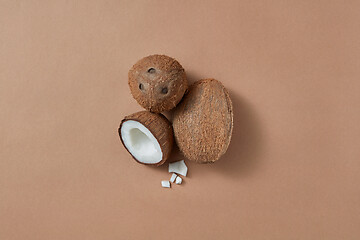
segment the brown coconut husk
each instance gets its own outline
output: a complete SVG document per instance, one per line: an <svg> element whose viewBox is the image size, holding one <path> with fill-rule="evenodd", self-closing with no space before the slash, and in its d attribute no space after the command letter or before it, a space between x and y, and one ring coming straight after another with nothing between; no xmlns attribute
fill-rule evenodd
<svg viewBox="0 0 360 240"><path fill-rule="evenodd" d="M123 145L133 158L138 162L142 164L149 165L159 166L163 164L169 157L171 153L173 145L174 140L173 129L171 125L167 118L160 114L152 113L148 111L142 111L135 113L125 117L121 122L118 132L120 137L120 139ZM154 136L157 140L161 148L163 155L163 157L161 161L155 164L150 164L141 162L132 155L126 147L121 136L121 128L124 122L129 120L133 120L139 122L147 128Z"/></svg>
<svg viewBox="0 0 360 240"><path fill-rule="evenodd" d="M184 97L181 103L176 107L173 118L173 126L176 143L184 156L190 160L200 163L211 163L217 161L226 151L230 143L233 127L233 109L231 100L227 91L221 83L214 79L204 79L198 81L191 85L188 92Z"/></svg>
<svg viewBox="0 0 360 240"><path fill-rule="evenodd" d="M134 65L133 65L128 74L128 83L132 94L135 100L144 108L149 111L159 113L159 112L168 111L172 109L179 103L188 87L188 82L186 76L185 71L178 61L165 55L150 55L140 60Z"/></svg>

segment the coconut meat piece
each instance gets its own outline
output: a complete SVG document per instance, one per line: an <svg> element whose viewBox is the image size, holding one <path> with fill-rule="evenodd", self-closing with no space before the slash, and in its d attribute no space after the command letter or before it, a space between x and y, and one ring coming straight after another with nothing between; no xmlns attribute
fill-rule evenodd
<svg viewBox="0 0 360 240"><path fill-rule="evenodd" d="M173 173L170 179L170 182L174 183L175 180L177 176L175 173Z"/></svg>
<svg viewBox="0 0 360 240"><path fill-rule="evenodd" d="M163 154L160 145L158 141L150 131L144 125L139 122L132 120L126 120L122 125L121 130L121 134L122 140L127 149L131 154L134 158L140 162L148 164L155 164L160 162L163 158Z"/></svg>
<svg viewBox="0 0 360 240"><path fill-rule="evenodd" d="M169 169L168 171L170 172L177 173L181 175L185 176L187 175L187 171L188 169L184 161L185 160L181 160L181 161L174 162L169 164Z"/></svg>
<svg viewBox="0 0 360 240"><path fill-rule="evenodd" d="M181 184L182 182L182 178L178 176L176 178L176 182L175 180L176 184Z"/></svg>
<svg viewBox="0 0 360 240"><path fill-rule="evenodd" d="M166 180L162 181L161 182L162 187L166 188L170 188L170 182Z"/></svg>

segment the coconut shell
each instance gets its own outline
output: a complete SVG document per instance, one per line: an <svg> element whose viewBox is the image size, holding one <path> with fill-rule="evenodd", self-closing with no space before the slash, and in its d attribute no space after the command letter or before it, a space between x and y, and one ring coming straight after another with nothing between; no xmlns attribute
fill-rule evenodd
<svg viewBox="0 0 360 240"><path fill-rule="evenodd" d="M233 126L233 110L231 100L227 91L221 83L214 79L205 79L198 81L191 85L188 92L184 97L181 103L176 107L173 118L173 124L175 139L180 150L187 159L200 163L209 163L217 161L226 151L229 145L231 139Z"/></svg>
<svg viewBox="0 0 360 240"><path fill-rule="evenodd" d="M130 70L128 74L128 83L133 97L142 107L149 111L157 113L173 109L179 102L182 98L188 87L188 84L185 72L183 68L178 61L165 55L151 55L138 61Z"/></svg>
<svg viewBox="0 0 360 240"><path fill-rule="evenodd" d="M133 158L138 162L142 164L159 166L163 164L169 157L171 153L173 145L174 140L173 129L168 119L161 114L152 113L148 111L142 111L135 113L125 117L121 122L118 132L120 137L120 139L123 145ZM133 120L138 122L145 126L153 135L157 140L162 150L163 156L161 161L155 164L150 164L144 163L135 158L129 151L126 147L122 139L121 134L121 130L122 124L129 120Z"/></svg>

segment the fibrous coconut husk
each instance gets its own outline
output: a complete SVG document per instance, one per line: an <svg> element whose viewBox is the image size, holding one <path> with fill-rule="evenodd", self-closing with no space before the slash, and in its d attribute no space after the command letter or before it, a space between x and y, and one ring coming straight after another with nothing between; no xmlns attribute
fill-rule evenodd
<svg viewBox="0 0 360 240"><path fill-rule="evenodd" d="M173 109L179 102L182 98L187 89L188 84L185 71L178 61L166 55L150 55L140 60L134 65L133 65L128 74L128 83L132 94L135 100L145 109L157 113Z"/></svg>
<svg viewBox="0 0 360 240"><path fill-rule="evenodd" d="M233 110L231 100L227 91L221 83L214 79L204 79L198 81L191 85L188 92L184 97L181 103L176 107L173 118L173 126L176 143L184 156L190 160L200 163L209 163L217 161L226 151L229 145L231 138L233 126Z"/></svg>

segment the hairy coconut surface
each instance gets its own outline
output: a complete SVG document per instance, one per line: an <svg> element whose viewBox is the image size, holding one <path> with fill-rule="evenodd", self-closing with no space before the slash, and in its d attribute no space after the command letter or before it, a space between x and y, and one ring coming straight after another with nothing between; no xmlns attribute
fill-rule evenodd
<svg viewBox="0 0 360 240"><path fill-rule="evenodd" d="M173 130L171 124L163 115L149 112L147 111L141 111L127 116L122 120L118 131L121 142L134 159L140 163L150 165L154 165L158 166L164 163L170 155L174 141Z"/></svg>
<svg viewBox="0 0 360 240"><path fill-rule="evenodd" d="M231 100L227 91L221 83L214 79L204 79L198 81L191 85L188 92L185 96L180 104L176 107L173 118L173 124L175 139L179 148L187 159L200 163L209 163L217 161L226 151L229 145L231 138L233 126L233 110Z"/></svg>
<svg viewBox="0 0 360 240"><path fill-rule="evenodd" d="M130 70L128 74L128 82L132 95L141 106L149 111L157 113L170 110L176 106L182 98L188 86L186 75L184 70L180 63L174 59L165 55L150 55L138 61Z"/></svg>

